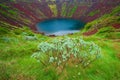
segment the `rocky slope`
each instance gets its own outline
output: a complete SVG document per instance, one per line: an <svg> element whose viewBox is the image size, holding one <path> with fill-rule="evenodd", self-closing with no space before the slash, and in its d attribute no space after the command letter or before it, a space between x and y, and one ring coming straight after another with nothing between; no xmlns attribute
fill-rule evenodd
<svg viewBox="0 0 120 80"><path fill-rule="evenodd" d="M71 18L81 20L87 23L102 16L103 14L110 13L113 8L120 4L120 0L115 1L113 0L81 0L1 0L0 3L0 22L8 23L8 24L20 27L27 26L31 28L32 30L36 30L36 28L35 26L37 22L52 18Z"/></svg>

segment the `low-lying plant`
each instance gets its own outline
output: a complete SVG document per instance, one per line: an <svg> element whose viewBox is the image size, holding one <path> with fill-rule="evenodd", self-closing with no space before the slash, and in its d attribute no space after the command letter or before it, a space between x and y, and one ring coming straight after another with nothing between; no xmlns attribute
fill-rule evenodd
<svg viewBox="0 0 120 80"><path fill-rule="evenodd" d="M74 65L79 65L79 63L82 67L86 67L90 64L95 60L99 58L100 56L101 51L99 46L92 42L87 42L80 38L80 37L75 38L65 37L67 38L62 38L60 39L56 38L49 42L41 42L38 46L38 52L35 53L31 56L35 58L36 58L39 63L40 61L43 65L47 66L50 65L54 65L52 66L56 67L62 66L69 65L69 63L72 63Z"/></svg>

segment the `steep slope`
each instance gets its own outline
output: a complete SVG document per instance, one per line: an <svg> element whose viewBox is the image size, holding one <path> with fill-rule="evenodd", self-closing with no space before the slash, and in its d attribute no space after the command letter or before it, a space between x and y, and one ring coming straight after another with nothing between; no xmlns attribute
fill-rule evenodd
<svg viewBox="0 0 120 80"><path fill-rule="evenodd" d="M106 13L112 12L110 11L116 6L120 4L120 0L115 1L113 0L81 0L67 0L69 1L63 0L9 0L3 0L5 1L1 1L0 6L0 21L2 21L6 23L8 23L12 25L20 27L27 26L31 28L32 30L36 30L36 26L35 28L37 22L52 18L71 18L81 20L84 22L88 22L100 17L101 16Z"/></svg>
<svg viewBox="0 0 120 80"><path fill-rule="evenodd" d="M100 35L104 37L115 38L120 38L120 6L119 6L114 9L113 10L110 14L106 14L99 18L95 20L90 22L86 25L84 29L84 33L83 34L88 36L89 35L93 35L94 34L98 36L100 36Z"/></svg>

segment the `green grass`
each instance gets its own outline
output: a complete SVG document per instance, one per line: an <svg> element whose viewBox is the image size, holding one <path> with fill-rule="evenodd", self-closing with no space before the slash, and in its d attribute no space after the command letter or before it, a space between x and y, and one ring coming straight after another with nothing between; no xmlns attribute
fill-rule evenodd
<svg viewBox="0 0 120 80"><path fill-rule="evenodd" d="M95 29L99 29L104 28L110 26L112 26L112 24L119 23L120 23L120 19L119 15L120 7L119 6L115 8L110 12L112 13L106 14L105 14L102 16L98 18L97 19L87 23L82 31L85 32L95 28ZM89 15L91 14L92 16L94 12L91 12Z"/></svg>
<svg viewBox="0 0 120 80"><path fill-rule="evenodd" d="M91 12L87 15L89 16L93 16L100 12L100 10L96 10Z"/></svg>
<svg viewBox="0 0 120 80"><path fill-rule="evenodd" d="M120 78L120 67L119 69L120 64L120 60L117 55L118 53L119 55L120 49L119 51L120 46L117 42L113 42L114 40L107 39L107 40L101 38L96 36L87 37L83 37L84 40L87 41L93 41L101 47L102 51L102 57L99 59L95 61L87 67L85 68L80 67L80 65L79 64L76 68L76 65L66 66L67 67L63 70L62 74L58 75L56 74L60 71L56 71L56 69L50 65L51 66L46 67L44 66L39 62L37 62L37 60L33 58L31 58L31 56L36 50L37 52L37 45L42 41L48 41L54 38L51 38L45 37L41 35L35 35L40 38L39 39L34 41L27 41L22 38L24 36L20 34L13 34L12 32L9 34L3 35L6 37L7 35L7 38L11 38L11 40L7 42L3 40L1 40L0 47L0 71L2 71L0 74L0 80L64 80L62 79L69 80L119 80ZM81 35L76 33L75 35L71 35L70 37L73 37ZM114 47L117 46L119 47ZM116 49L117 48L119 49Z"/></svg>

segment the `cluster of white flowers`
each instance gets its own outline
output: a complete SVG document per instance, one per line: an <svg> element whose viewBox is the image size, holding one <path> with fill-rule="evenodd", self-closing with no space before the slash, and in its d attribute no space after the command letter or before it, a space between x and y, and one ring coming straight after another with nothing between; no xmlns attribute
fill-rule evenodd
<svg viewBox="0 0 120 80"><path fill-rule="evenodd" d="M46 42L42 42L38 45L38 49L42 52L44 53L49 51L50 50L54 49L54 45Z"/></svg>
<svg viewBox="0 0 120 80"><path fill-rule="evenodd" d="M99 58L100 56L101 51L99 46L92 42L87 42L82 39L80 37L74 38L67 37L63 38L56 38L53 40L49 42L43 42L38 45L39 52L34 54L33 53L33 57L35 57L37 59L42 59L41 56L44 56L40 54L44 54L49 57L46 58L49 58L45 61L49 61L44 63L54 63L54 62L58 64L56 65L59 65L63 63L61 62L66 62L71 58L72 54L74 58L79 60L79 59L81 60L81 64L84 66L87 66L88 65L93 61Z"/></svg>

